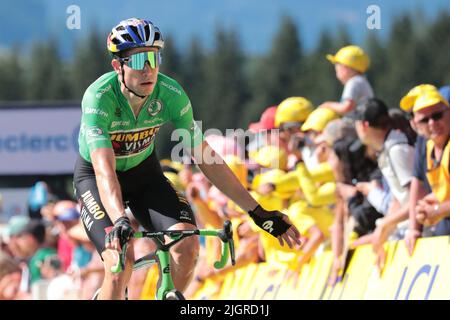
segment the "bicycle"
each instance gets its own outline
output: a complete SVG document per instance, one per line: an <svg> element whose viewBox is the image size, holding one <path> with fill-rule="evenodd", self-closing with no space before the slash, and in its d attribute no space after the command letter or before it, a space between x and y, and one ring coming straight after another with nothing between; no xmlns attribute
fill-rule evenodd
<svg viewBox="0 0 450 320"><path fill-rule="evenodd" d="M134 233L133 238L149 238L157 240L157 250L134 261L133 271L149 266L155 263L159 263L159 267L162 275L161 283L157 291L156 300L185 300L183 294L175 288L170 270L170 255L169 251L171 247L185 238L195 235L204 236L217 236L221 241L221 259L213 264L216 269L222 269L227 263L230 256L233 267L235 264L235 254L232 227L232 223L228 220L224 222L223 229L170 230L154 232L139 231ZM112 273L120 273L124 268L127 246L125 243L122 251L119 255L118 263L110 269ZM165 244L164 236L169 236L172 241Z"/></svg>

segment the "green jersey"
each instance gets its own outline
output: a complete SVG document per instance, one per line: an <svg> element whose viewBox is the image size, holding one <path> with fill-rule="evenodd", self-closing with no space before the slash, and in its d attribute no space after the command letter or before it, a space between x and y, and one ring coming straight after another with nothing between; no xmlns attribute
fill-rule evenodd
<svg viewBox="0 0 450 320"><path fill-rule="evenodd" d="M172 122L177 129L185 129L181 135L185 146L194 147L203 142L203 136L201 130L194 121L192 108L188 96L176 81L164 75L159 73L156 85L152 93L146 100L137 117L134 114L130 105L120 90L120 84L117 74L113 71L103 75L88 87L82 99L82 116L79 137L79 152L86 161L91 162L90 152L98 148L113 148L116 160L116 170L125 171L138 165L153 152L155 136L162 125L168 121Z"/></svg>

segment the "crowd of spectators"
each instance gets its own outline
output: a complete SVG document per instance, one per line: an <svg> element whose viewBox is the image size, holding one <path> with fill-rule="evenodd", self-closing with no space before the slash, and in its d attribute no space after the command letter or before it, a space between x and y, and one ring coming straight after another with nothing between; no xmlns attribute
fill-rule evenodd
<svg viewBox="0 0 450 320"><path fill-rule="evenodd" d="M185 195L194 210L199 228L221 228L225 220L232 220L237 264L220 270L214 269L213 264L220 254L220 243L213 239L203 240L195 278L185 294L189 299L206 282L218 285L228 271L250 264L267 261L298 271L315 255L326 250L333 251L333 261L328 284L333 285L342 274L348 252L360 245L370 244L378 258L377 265L382 270L385 260L384 244L391 240L403 240L412 256L417 238L450 234L450 195L449 156L450 115L449 111L450 87L437 87L430 84L419 84L406 93L397 106L387 106L372 87L365 75L371 61L362 49L356 46L348 46L327 57L334 65L337 79L344 85L341 101L327 101L316 107L304 96L289 97L269 107L262 113L259 121L249 125L250 138L244 146L240 145L238 136L209 135L205 138L259 203L267 210L278 210L286 213L302 234L302 247L281 247L277 240L259 229L243 211L216 188L190 163L183 164L166 159L160 161L164 174L177 191ZM34 185L29 215L12 217L2 229L0 257L0 299L90 299L101 285L103 270L101 261L83 229L78 204L70 200L57 200L48 193L44 183ZM130 299L152 299L155 293L147 287L156 284L157 269L134 272L128 290ZM135 245L137 258L155 249L153 242L143 240ZM135 229L140 228L133 219Z"/></svg>

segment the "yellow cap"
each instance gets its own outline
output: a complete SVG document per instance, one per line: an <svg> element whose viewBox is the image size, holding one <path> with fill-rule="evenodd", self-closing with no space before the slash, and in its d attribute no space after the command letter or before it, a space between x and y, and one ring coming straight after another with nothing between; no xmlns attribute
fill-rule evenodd
<svg viewBox="0 0 450 320"><path fill-rule="evenodd" d="M438 91L438 90L434 85L428 84L420 84L411 89L405 96L401 99L400 104L401 109L408 112L411 111L417 97L426 91Z"/></svg>
<svg viewBox="0 0 450 320"><path fill-rule="evenodd" d="M244 187L247 187L247 181L248 171L243 161L238 157L234 155L227 155L223 158L231 170L239 180Z"/></svg>
<svg viewBox="0 0 450 320"><path fill-rule="evenodd" d="M275 127L279 128L282 123L294 122L298 122L300 123L304 122L313 109L314 108L311 102L307 99L303 97L289 97L281 102L278 106L275 116Z"/></svg>
<svg viewBox="0 0 450 320"><path fill-rule="evenodd" d="M359 47L354 45L350 45L342 48L334 55L329 54L325 57L334 64L339 63L347 66L357 71L362 73L366 72L370 65L370 59L366 53Z"/></svg>
<svg viewBox="0 0 450 320"><path fill-rule="evenodd" d="M415 100L413 107L413 112L418 112L416 111L422 110L435 105L439 103L442 103L449 107L449 104L447 100L437 91L433 90L429 90L424 92L418 96Z"/></svg>
<svg viewBox="0 0 450 320"><path fill-rule="evenodd" d="M260 165L266 168L278 169L285 170L287 166L288 159L287 154L283 149L273 146L269 145L270 146L265 146L259 149L257 152L249 154L250 158L251 159Z"/></svg>
<svg viewBox="0 0 450 320"><path fill-rule="evenodd" d="M338 118L340 116L335 112L328 108L317 108L310 114L301 128L302 131L315 130L313 131L322 132L328 123L333 120Z"/></svg>

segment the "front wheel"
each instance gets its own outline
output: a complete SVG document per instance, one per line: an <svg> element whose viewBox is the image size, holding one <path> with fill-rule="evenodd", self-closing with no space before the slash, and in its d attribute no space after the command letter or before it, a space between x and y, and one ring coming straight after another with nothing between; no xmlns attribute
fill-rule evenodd
<svg viewBox="0 0 450 320"><path fill-rule="evenodd" d="M164 300L185 300L185 298L182 293L177 290L171 290L165 294Z"/></svg>

